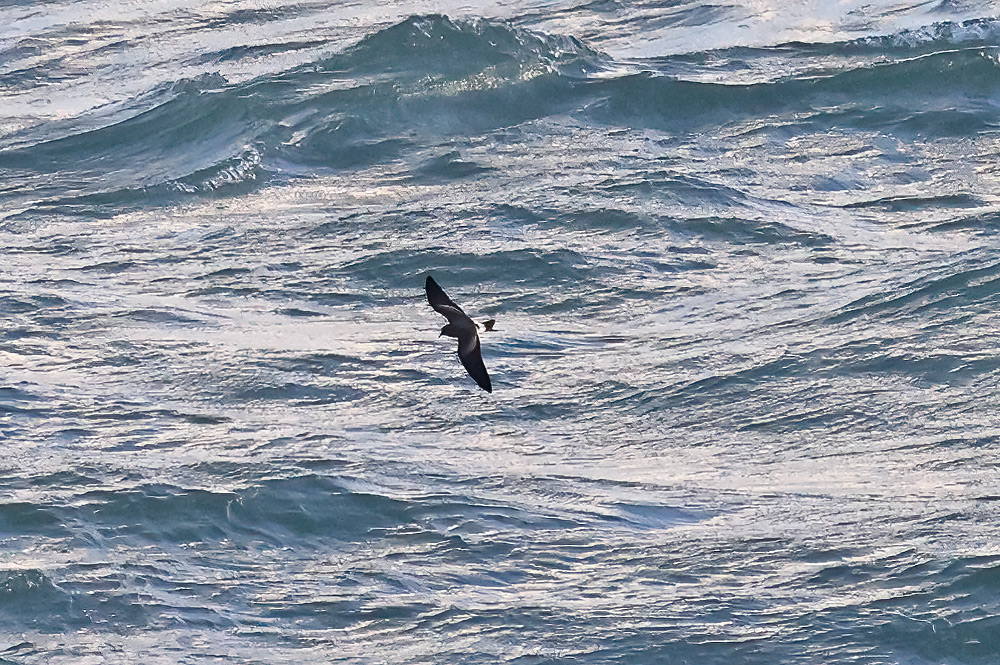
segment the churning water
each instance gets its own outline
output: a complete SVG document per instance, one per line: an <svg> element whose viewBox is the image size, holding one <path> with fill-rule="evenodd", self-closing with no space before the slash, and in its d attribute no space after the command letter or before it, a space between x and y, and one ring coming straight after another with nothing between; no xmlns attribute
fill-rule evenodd
<svg viewBox="0 0 1000 665"><path fill-rule="evenodd" d="M259 663L985 664L1000 663L1000 14L988 0L880 1L523 1L469 4L58 0L3 3L0 26L0 664ZM476 319L497 318L497 331L481 334L495 392L481 392L463 370L422 292L429 273Z"/></svg>

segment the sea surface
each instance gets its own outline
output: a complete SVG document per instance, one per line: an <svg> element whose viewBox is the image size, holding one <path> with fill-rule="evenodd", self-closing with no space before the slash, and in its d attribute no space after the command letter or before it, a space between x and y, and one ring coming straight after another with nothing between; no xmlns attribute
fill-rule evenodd
<svg viewBox="0 0 1000 665"><path fill-rule="evenodd" d="M306 1L15 0L0 4L0 665L249 664L997 665L1000 651L1000 6L987 0L708 0ZM428 273L475 319L496 318L496 330L480 334L494 393L481 392L461 366L422 290Z"/></svg>

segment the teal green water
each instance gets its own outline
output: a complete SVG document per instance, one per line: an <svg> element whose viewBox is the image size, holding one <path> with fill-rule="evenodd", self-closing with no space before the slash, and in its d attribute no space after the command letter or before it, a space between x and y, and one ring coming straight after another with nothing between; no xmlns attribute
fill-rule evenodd
<svg viewBox="0 0 1000 665"><path fill-rule="evenodd" d="M90 2L9 3L0 9L0 607L0 663L500 663L992 665L1000 661L1000 397L1000 237L1000 14L992 2L707 4L701 1L477 4L184 3L172 1L117 6ZM494 392L481 392L463 370L422 290L428 273L475 319L498 319L481 341Z"/></svg>

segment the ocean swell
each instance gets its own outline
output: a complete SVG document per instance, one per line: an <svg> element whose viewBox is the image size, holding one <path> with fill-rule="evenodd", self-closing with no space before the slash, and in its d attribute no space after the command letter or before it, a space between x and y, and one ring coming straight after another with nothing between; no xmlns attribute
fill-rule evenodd
<svg viewBox="0 0 1000 665"><path fill-rule="evenodd" d="M100 116L31 130L5 139L8 147L0 151L0 172L13 210L69 213L175 200L183 195L208 196L239 194L285 178L387 166L400 177L420 182L428 173L461 178L484 167L465 163L454 147L473 137L544 118L568 115L614 127L645 128L680 134L764 121L775 128L804 123L817 129L869 129L905 136L956 136L998 127L1000 51L987 43L995 24L940 25L922 38L911 35L837 45L785 45L780 51L800 51L801 58L836 57L866 49L867 59L842 61L840 70L806 68L785 77L753 83L708 80L690 74L701 65L686 56L618 64L570 37L545 35L491 20L458 20L432 15L416 16L374 34L335 55L287 71L232 85L216 74L176 83L143 96L129 108L115 110L100 127ZM774 57L769 49L713 53L711 62L732 61L734 74L744 62Z"/></svg>

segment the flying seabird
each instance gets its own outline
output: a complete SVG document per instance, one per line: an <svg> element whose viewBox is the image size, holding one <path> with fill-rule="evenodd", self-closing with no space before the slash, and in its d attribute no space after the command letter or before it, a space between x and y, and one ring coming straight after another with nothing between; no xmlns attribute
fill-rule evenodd
<svg viewBox="0 0 1000 665"><path fill-rule="evenodd" d="M426 279L425 287L428 300L433 309L447 318L448 322L441 330L441 335L458 338L458 355L463 365L469 374L481 388L491 393L492 389L491 381L483 362L477 325L459 306L452 301L429 274ZM492 329L492 323L486 330Z"/></svg>

